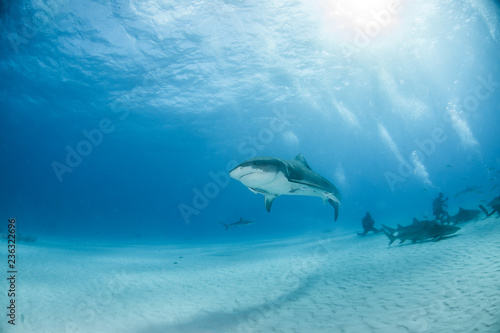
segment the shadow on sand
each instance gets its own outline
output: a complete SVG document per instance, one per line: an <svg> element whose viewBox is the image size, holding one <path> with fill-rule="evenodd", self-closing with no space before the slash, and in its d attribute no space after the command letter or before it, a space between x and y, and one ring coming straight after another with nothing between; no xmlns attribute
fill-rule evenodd
<svg viewBox="0 0 500 333"><path fill-rule="evenodd" d="M454 238L460 236L460 234L453 234L455 235L450 235L441 237L439 240L430 239L422 240L414 242L410 241L407 241L402 244L400 244L389 246L387 247L398 248L396 247L410 246L419 244L432 243L439 242L443 240Z"/></svg>
<svg viewBox="0 0 500 333"><path fill-rule="evenodd" d="M196 315L189 321L177 323L170 323L150 325L136 332L139 333L187 333L209 333L242 332L252 332L266 320L286 304L290 302L294 302L305 295L307 290L313 286L318 278L317 274L306 278L300 282L297 288L278 297L272 300L264 302L256 306L236 308L231 312L217 312L205 311Z"/></svg>

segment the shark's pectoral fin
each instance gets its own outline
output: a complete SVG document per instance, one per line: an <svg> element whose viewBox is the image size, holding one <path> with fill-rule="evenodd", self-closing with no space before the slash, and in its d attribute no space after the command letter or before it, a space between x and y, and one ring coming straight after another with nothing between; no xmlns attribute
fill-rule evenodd
<svg viewBox="0 0 500 333"><path fill-rule="evenodd" d="M272 204L274 200L277 196L278 195L274 195L268 194L269 195L265 195L265 206L267 211L270 212Z"/></svg>
<svg viewBox="0 0 500 333"><path fill-rule="evenodd" d="M335 211L335 221L337 220L339 212L339 203L331 199L328 199L328 202L334 207Z"/></svg>
<svg viewBox="0 0 500 333"><path fill-rule="evenodd" d="M259 194L259 192L258 192L254 189L250 187L248 187L250 191L254 193L255 194Z"/></svg>

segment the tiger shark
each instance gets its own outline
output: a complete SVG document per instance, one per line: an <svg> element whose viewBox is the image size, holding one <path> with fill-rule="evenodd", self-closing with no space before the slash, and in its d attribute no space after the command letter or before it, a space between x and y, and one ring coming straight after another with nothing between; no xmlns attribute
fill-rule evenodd
<svg viewBox="0 0 500 333"><path fill-rule="evenodd" d="M384 232L390 240L389 245L391 245L396 239L400 239L400 244L407 240L411 240L413 243L431 238L438 241L450 235L455 233L461 229L460 227L449 225L442 225L435 221L418 221L417 219L413 219L413 223L408 226L402 226L398 224L398 228L396 229L390 228L386 226Z"/></svg>
<svg viewBox="0 0 500 333"><path fill-rule="evenodd" d="M311 170L303 156L300 154L292 160L288 160L271 157L258 157L250 159L240 164L229 172L230 176L249 188L252 192L264 195L266 208L269 213L272 204L275 198L281 195L293 195L314 196L322 198L324 203L328 202L335 208L335 220L337 220L341 198L341 194L335 186L322 176Z"/></svg>

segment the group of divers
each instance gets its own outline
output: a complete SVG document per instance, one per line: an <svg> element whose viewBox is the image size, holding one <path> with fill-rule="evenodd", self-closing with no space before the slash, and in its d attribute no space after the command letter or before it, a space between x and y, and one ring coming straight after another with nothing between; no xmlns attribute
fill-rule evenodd
<svg viewBox="0 0 500 333"><path fill-rule="evenodd" d="M400 225L395 229L382 224L382 228L378 229L374 227L375 223L369 212L362 220L363 233L358 233L359 236L366 236L369 232L378 233L383 232L390 240L389 245L399 238L400 244L407 240L411 240L413 242L422 241L430 239L438 241L455 233L461 228L456 225L479 219L484 212L487 218L496 212L500 217L500 195L487 204L492 209L490 213L487 208L482 205L479 205L480 210L459 208L459 212L451 217L446 209L448 198L444 198L443 193L439 193L438 197L433 200L432 206L434 218L433 220L418 220L414 218L412 224L405 226Z"/></svg>
<svg viewBox="0 0 500 333"><path fill-rule="evenodd" d="M288 160L272 157L256 157L243 162L229 172L230 177L239 181L254 193L263 195L265 200L265 207L269 213L274 199L282 195L293 195L314 196L322 198L324 202L330 203L335 208L335 220L337 220L341 197L340 193L334 185L311 169L303 156L300 154L292 160ZM432 203L434 220L418 220L414 218L412 224L405 226L398 225L396 229L383 225L381 229L374 228L375 222L368 212L362 220L363 232L357 235L364 236L371 232L378 233L383 232L390 240L389 245L399 238L400 244L408 240L414 242L427 240L431 239L437 241L450 236L460 230L459 224L479 219L483 212L488 217L496 212L500 217L500 195L487 204L491 209L490 213L484 205L479 205L480 210L458 208L459 212L451 217L446 209L448 198L444 198L443 192ZM251 224L255 222L241 219L233 224L223 224L227 230L231 227Z"/></svg>

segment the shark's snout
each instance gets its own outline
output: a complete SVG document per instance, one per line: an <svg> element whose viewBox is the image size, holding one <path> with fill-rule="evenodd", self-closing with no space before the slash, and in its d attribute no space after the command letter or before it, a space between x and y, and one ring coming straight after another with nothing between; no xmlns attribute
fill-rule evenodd
<svg viewBox="0 0 500 333"><path fill-rule="evenodd" d="M253 172L252 170L248 170L238 166L229 172L230 177L231 177L234 179L238 180L242 177L248 174Z"/></svg>
<svg viewBox="0 0 500 333"><path fill-rule="evenodd" d="M259 168L256 168L247 166L245 167L238 167L234 169L230 172L230 176L235 179L239 181L245 185L251 187L257 187L271 182L276 178L276 173L267 172Z"/></svg>

